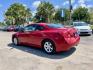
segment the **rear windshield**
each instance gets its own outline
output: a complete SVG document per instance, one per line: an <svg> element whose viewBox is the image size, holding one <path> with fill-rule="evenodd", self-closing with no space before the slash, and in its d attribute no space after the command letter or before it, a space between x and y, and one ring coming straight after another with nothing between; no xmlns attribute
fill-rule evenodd
<svg viewBox="0 0 93 70"><path fill-rule="evenodd" d="M53 28L62 28L65 27L61 24L47 24L48 27Z"/></svg>

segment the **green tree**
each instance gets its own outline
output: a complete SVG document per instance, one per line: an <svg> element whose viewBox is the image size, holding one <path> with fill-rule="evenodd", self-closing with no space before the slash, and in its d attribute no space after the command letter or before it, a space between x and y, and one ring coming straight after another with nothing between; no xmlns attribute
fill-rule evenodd
<svg viewBox="0 0 93 70"><path fill-rule="evenodd" d="M15 25L22 24L27 21L26 20L26 19L31 17L32 14L31 13L30 9L25 7L23 4L15 3L13 4L9 7L5 13L5 15L6 21L10 21L11 23L9 24Z"/></svg>
<svg viewBox="0 0 93 70"><path fill-rule="evenodd" d="M90 19L90 23L93 24L93 7L91 8L89 8Z"/></svg>
<svg viewBox="0 0 93 70"><path fill-rule="evenodd" d="M73 11L72 17L74 21L79 20L77 21L82 21L89 22L90 18L89 13L87 8L83 7L79 7Z"/></svg>
<svg viewBox="0 0 93 70"><path fill-rule="evenodd" d="M26 12L27 21L31 21L31 18L32 14L30 9L28 8L27 7Z"/></svg>
<svg viewBox="0 0 93 70"><path fill-rule="evenodd" d="M55 11L53 18L54 22L62 23L66 24L67 21L69 20L69 16L70 12L68 9L62 8L64 9L60 8L56 10ZM64 13L64 17L61 16L62 12L62 9ZM64 23L64 22L65 22L65 23Z"/></svg>
<svg viewBox="0 0 93 70"><path fill-rule="evenodd" d="M3 22L0 22L0 26L3 26L4 25Z"/></svg>
<svg viewBox="0 0 93 70"><path fill-rule="evenodd" d="M38 6L37 11L36 17L37 21L42 22L42 21L45 22L49 22L49 24L52 20L52 15L54 11L54 9L53 5L48 2L40 2L42 3Z"/></svg>
<svg viewBox="0 0 93 70"><path fill-rule="evenodd" d="M63 10L60 8L58 9L56 9L53 14L52 17L53 17L53 21L54 23L58 23L62 22L61 11Z"/></svg>
<svg viewBox="0 0 93 70"><path fill-rule="evenodd" d="M68 21L70 17L70 13L69 9L64 9L65 14L64 19L66 21Z"/></svg>

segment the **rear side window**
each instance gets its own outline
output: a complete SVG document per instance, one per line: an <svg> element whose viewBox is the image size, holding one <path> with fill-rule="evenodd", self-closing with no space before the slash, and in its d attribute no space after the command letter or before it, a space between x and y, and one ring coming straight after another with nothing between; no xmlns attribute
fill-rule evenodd
<svg viewBox="0 0 93 70"><path fill-rule="evenodd" d="M37 24L32 24L34 25L29 25L24 28L25 31L33 31L40 30L44 30L45 28L44 27Z"/></svg>
<svg viewBox="0 0 93 70"><path fill-rule="evenodd" d="M44 30L45 28L43 26L37 25L36 30Z"/></svg>
<svg viewBox="0 0 93 70"><path fill-rule="evenodd" d="M53 28L62 28L65 27L61 24L47 24L48 27Z"/></svg>

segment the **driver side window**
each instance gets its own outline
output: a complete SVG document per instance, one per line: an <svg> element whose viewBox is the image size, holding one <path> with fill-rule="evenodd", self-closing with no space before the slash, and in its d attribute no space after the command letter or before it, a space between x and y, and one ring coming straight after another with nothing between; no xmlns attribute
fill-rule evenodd
<svg viewBox="0 0 93 70"><path fill-rule="evenodd" d="M35 31L36 27L33 25L28 25L30 26L26 26L24 29L24 31Z"/></svg>
<svg viewBox="0 0 93 70"><path fill-rule="evenodd" d="M43 26L37 25L36 30L40 30L40 31L45 29Z"/></svg>

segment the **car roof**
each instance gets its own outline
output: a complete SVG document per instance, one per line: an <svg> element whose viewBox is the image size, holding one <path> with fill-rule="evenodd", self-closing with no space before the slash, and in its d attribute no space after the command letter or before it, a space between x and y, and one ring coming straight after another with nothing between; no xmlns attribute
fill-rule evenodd
<svg viewBox="0 0 93 70"><path fill-rule="evenodd" d="M33 24L37 25L46 26L47 23L33 23L28 25L33 25Z"/></svg>
<svg viewBox="0 0 93 70"><path fill-rule="evenodd" d="M38 23L38 25L43 25L44 26L48 23Z"/></svg>

